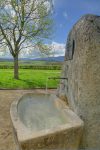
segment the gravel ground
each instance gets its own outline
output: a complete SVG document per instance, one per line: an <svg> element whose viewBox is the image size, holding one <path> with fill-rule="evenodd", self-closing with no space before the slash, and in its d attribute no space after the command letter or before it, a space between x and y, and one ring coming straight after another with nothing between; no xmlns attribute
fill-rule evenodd
<svg viewBox="0 0 100 150"><path fill-rule="evenodd" d="M12 126L10 118L10 106L13 101L20 98L23 94L28 93L45 93L45 90L40 90L40 89L38 90L0 90L0 150L16 150L16 147L14 141L12 130ZM48 90L49 93L55 93L55 90Z"/></svg>

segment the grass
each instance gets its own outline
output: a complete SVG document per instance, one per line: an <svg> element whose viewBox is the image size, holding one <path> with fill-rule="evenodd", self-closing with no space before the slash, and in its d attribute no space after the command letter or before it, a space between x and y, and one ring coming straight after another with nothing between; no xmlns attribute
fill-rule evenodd
<svg viewBox="0 0 100 150"><path fill-rule="evenodd" d="M36 65L45 65L47 63L44 61L19 61L19 65L22 66L27 65L25 66ZM14 65L13 61L1 61L0 64L0 66L5 66L3 65L12 66Z"/></svg>
<svg viewBox="0 0 100 150"><path fill-rule="evenodd" d="M28 66L32 65L30 66L34 65L38 65L36 66L41 65L62 65L62 63L60 62L54 62L40 61L30 61L32 60L28 61L20 61L19 59L19 66ZM13 61L0 61L0 66L5 66L5 65L9 66L13 66L13 64L14 66Z"/></svg>
<svg viewBox="0 0 100 150"><path fill-rule="evenodd" d="M0 69L0 89L26 89L41 88L45 88L46 86L46 82L48 77L59 77L60 75L60 71L56 70L41 70L25 69L20 69L19 71L19 75L20 79L19 80L15 80L13 77L13 69ZM59 82L59 80L48 80L48 88L56 88Z"/></svg>

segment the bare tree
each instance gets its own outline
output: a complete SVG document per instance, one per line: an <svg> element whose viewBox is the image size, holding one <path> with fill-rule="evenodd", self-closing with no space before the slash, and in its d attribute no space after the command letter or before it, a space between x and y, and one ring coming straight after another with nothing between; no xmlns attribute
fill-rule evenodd
<svg viewBox="0 0 100 150"><path fill-rule="evenodd" d="M51 13L52 1L50 0L0 0L0 44L1 46L5 46L6 45L9 49L10 52L14 59L14 78L17 79L19 78L18 67L18 60L19 54L23 48L24 49L29 48L35 45L39 45L39 47L42 40L42 42L46 39L50 37L51 33L52 24L52 20L50 15ZM42 51L43 53L43 48Z"/></svg>

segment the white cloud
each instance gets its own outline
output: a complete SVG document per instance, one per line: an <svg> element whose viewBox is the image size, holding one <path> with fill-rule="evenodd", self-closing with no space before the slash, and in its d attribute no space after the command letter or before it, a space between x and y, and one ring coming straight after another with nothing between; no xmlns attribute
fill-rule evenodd
<svg viewBox="0 0 100 150"><path fill-rule="evenodd" d="M52 51L54 52L54 56L64 56L65 52L65 44L64 43L52 42L51 47L52 45Z"/></svg>
<svg viewBox="0 0 100 150"><path fill-rule="evenodd" d="M66 11L65 12L64 10L63 15L66 19L68 19L68 15Z"/></svg>
<svg viewBox="0 0 100 150"><path fill-rule="evenodd" d="M60 22L59 27L64 29L66 26L66 24L65 23L61 23Z"/></svg>
<svg viewBox="0 0 100 150"><path fill-rule="evenodd" d="M59 23L59 27L62 28L63 26L62 22L60 25Z"/></svg>
<svg viewBox="0 0 100 150"><path fill-rule="evenodd" d="M56 7L58 9L62 8L67 5L67 1L65 0L53 0L54 7Z"/></svg>
<svg viewBox="0 0 100 150"><path fill-rule="evenodd" d="M65 44L64 43L60 43L56 42L53 41L50 45L47 46L50 46L52 50L51 51L52 55L51 53L51 56L56 56L54 57L59 56L64 56L65 54ZM27 49L25 53L24 49L23 52L21 56L22 57L29 57L36 58L41 57L40 51L37 49L33 48L31 51Z"/></svg>
<svg viewBox="0 0 100 150"><path fill-rule="evenodd" d="M4 55L3 54L3 52L0 52L0 56Z"/></svg>
<svg viewBox="0 0 100 150"><path fill-rule="evenodd" d="M56 56L54 57L59 56L64 56L65 54L65 44L64 43L60 43L56 42L53 41L50 45L51 49L52 47L51 53L52 51L52 55L50 56ZM23 50L22 50L19 56L20 58L29 57L34 58L41 57L39 50L38 50L34 48L30 48L32 49L28 48ZM8 49L5 51L1 51L1 48L0 51L0 57L4 57L3 56L7 57L11 57L11 55Z"/></svg>
<svg viewBox="0 0 100 150"><path fill-rule="evenodd" d="M53 12L53 1L51 0L46 0L44 3L47 8L48 13L50 10L52 14Z"/></svg>
<svg viewBox="0 0 100 150"><path fill-rule="evenodd" d="M53 41L52 43L47 46L50 46L51 48L51 56L57 57L58 56L64 56L65 54L65 44L64 43L60 43L56 42ZM33 48L32 52L31 50L30 53L25 53L27 54L23 53L23 57L33 57L34 58L41 57L40 51L37 49ZM28 51L27 50L27 52L28 52ZM46 56L45 55L45 57L46 57Z"/></svg>

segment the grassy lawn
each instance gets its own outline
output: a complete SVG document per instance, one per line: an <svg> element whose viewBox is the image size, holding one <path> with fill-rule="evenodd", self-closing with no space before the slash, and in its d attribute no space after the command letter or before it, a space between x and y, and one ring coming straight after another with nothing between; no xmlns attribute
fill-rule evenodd
<svg viewBox="0 0 100 150"><path fill-rule="evenodd" d="M40 88L45 88L46 86L46 82L48 77L59 77L60 75L60 71L58 70L41 70L25 69L20 69L19 71L19 75L20 79L19 80L15 80L13 77L13 69L0 69L0 89L4 88L13 89L25 89ZM59 80L48 80L48 87L51 88L56 88L59 82Z"/></svg>

